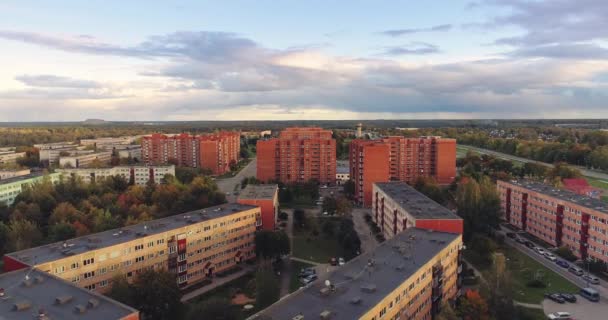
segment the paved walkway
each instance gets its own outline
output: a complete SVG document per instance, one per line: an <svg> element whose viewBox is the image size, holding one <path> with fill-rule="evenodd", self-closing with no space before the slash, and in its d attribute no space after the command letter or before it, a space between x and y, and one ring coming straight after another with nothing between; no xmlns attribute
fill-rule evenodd
<svg viewBox="0 0 608 320"><path fill-rule="evenodd" d="M532 309L536 309L543 310L543 306L539 304L535 304L525 303L513 300L514 305L515 305L523 307Z"/></svg>
<svg viewBox="0 0 608 320"><path fill-rule="evenodd" d="M355 231L358 233L361 244L361 250L364 252L370 252L374 250L379 244L375 236L371 233L371 229L369 225L365 222L365 214L371 213L371 209L359 208L353 208L352 214L351 213Z"/></svg>
<svg viewBox="0 0 608 320"><path fill-rule="evenodd" d="M283 260L284 265L281 274L281 281L280 296L282 297L289 294L290 285L291 279L291 275L294 271L291 261L291 257ZM288 214L288 218L286 224L285 231L290 241L290 247L293 252L293 209L288 209L284 211Z"/></svg>
<svg viewBox="0 0 608 320"><path fill-rule="evenodd" d="M186 302L214 289L221 286L242 276L251 272L255 271L255 266L244 265L242 270L224 277L216 277L218 276L213 277L213 282L207 285L185 294L181 297L181 302Z"/></svg>
<svg viewBox="0 0 608 320"><path fill-rule="evenodd" d="M317 266L322 265L324 265L323 264L309 260L299 258L295 257L290 257L291 260L297 261L301 262L306 263Z"/></svg>
<svg viewBox="0 0 608 320"><path fill-rule="evenodd" d="M257 158L252 158L249 164L239 171L234 177L217 179L216 182L220 191L224 193L231 193L227 197L227 201L231 203L236 201L237 196L234 195L235 189L245 177L256 176L257 164Z"/></svg>

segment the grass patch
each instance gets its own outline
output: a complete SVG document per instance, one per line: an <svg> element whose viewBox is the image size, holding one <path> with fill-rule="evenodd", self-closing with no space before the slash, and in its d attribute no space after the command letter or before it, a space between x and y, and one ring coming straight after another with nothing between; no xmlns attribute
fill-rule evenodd
<svg viewBox="0 0 608 320"><path fill-rule="evenodd" d="M519 307L520 312L521 312L523 317L521 318L538 320L543 320L547 319L547 317L544 312L543 310L530 308Z"/></svg>
<svg viewBox="0 0 608 320"><path fill-rule="evenodd" d="M333 257L340 257L344 256L342 247L335 236L326 236L321 232L321 227L325 219L333 219L331 218L320 218L316 219L310 218L305 229L294 229L292 255L298 258L313 261L319 263L328 263L329 259Z"/></svg>
<svg viewBox="0 0 608 320"><path fill-rule="evenodd" d="M541 264L528 256L509 246L505 246L497 251L504 253L507 259L507 267L510 271L512 276L512 281L514 293L514 299L521 302L539 304L543 301L545 293L556 292L563 292L574 293L578 292L578 287L567 280L560 275L545 267ZM542 274L541 280L546 284L547 288L532 288L527 286L528 281L533 280L536 273Z"/></svg>
<svg viewBox="0 0 608 320"><path fill-rule="evenodd" d="M589 184L592 186L606 190L608 190L608 181L591 178L587 177L589 178L586 178Z"/></svg>
<svg viewBox="0 0 608 320"><path fill-rule="evenodd" d="M300 280L298 276L301 269L313 266L313 265L306 263L298 261L292 261L294 260L291 261L292 267L291 271L292 269L290 280L289 292L291 293L297 290L302 286Z"/></svg>
<svg viewBox="0 0 608 320"><path fill-rule="evenodd" d="M255 273L248 273L225 284L207 292L196 297L188 302L190 304L196 303L200 301L206 300L212 297L216 297L231 300L236 292L241 292L245 294L250 297L255 298Z"/></svg>

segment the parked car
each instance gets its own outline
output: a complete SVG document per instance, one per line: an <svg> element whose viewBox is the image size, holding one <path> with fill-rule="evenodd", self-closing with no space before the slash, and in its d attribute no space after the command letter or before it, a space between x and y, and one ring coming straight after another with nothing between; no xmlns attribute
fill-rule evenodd
<svg viewBox="0 0 608 320"><path fill-rule="evenodd" d="M545 252L544 254L545 258L551 261L555 262L557 259L555 255L549 252Z"/></svg>
<svg viewBox="0 0 608 320"><path fill-rule="evenodd" d="M338 262L336 258L334 257L332 257L329 261L330 265L334 266L338 265Z"/></svg>
<svg viewBox="0 0 608 320"><path fill-rule="evenodd" d="M576 266L570 266L568 270L570 272L576 275L581 276L584 274L583 270L580 268Z"/></svg>
<svg viewBox="0 0 608 320"><path fill-rule="evenodd" d="M515 241L522 244L526 243L526 240L524 238L517 236L515 239Z"/></svg>
<svg viewBox="0 0 608 320"><path fill-rule="evenodd" d="M559 294L555 293L551 294L545 294L545 298L549 299L560 304L564 304L565 303L565 299Z"/></svg>
<svg viewBox="0 0 608 320"><path fill-rule="evenodd" d="M299 276L300 278L304 278L309 276L312 275L316 275L316 270L313 268L304 268L300 270Z"/></svg>
<svg viewBox="0 0 608 320"><path fill-rule="evenodd" d="M323 185L319 188L323 189L327 189L329 187L327 185Z"/></svg>
<svg viewBox="0 0 608 320"><path fill-rule="evenodd" d="M535 248L535 244L530 241L528 241L526 240L525 244L528 248L533 249Z"/></svg>
<svg viewBox="0 0 608 320"><path fill-rule="evenodd" d="M316 274L313 274L301 279L301 283L305 285L306 285L314 281L318 278Z"/></svg>
<svg viewBox="0 0 608 320"><path fill-rule="evenodd" d="M592 288L582 288L580 291L580 295L590 301L594 302L598 302L600 299L599 292L596 290Z"/></svg>
<svg viewBox="0 0 608 320"><path fill-rule="evenodd" d="M546 251L543 248L539 247L535 247L534 249L538 254L543 255L544 255Z"/></svg>
<svg viewBox="0 0 608 320"><path fill-rule="evenodd" d="M599 278L596 277L592 275L586 274L582 276L582 280L583 278L586 282L587 281L592 284L599 284L600 282Z"/></svg>
<svg viewBox="0 0 608 320"><path fill-rule="evenodd" d="M341 257L338 259L338 264L341 266L345 264L345 259Z"/></svg>
<svg viewBox="0 0 608 320"><path fill-rule="evenodd" d="M515 239L516 235L516 234L512 232L508 232L507 231L506 236L510 238Z"/></svg>
<svg viewBox="0 0 608 320"><path fill-rule="evenodd" d="M568 302L575 303L577 300L576 296L572 294L568 293L560 293L559 295L566 301Z"/></svg>
<svg viewBox="0 0 608 320"><path fill-rule="evenodd" d="M553 320L564 320L571 319L571 314L567 312L556 312L547 315L548 319Z"/></svg>
<svg viewBox="0 0 608 320"><path fill-rule="evenodd" d="M569 263L563 260L558 260L557 259L556 264L559 266L563 268L569 268Z"/></svg>

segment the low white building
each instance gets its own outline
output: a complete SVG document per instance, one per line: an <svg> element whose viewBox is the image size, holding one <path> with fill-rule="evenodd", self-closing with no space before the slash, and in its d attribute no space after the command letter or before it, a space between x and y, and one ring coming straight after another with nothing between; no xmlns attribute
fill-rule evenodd
<svg viewBox="0 0 608 320"><path fill-rule="evenodd" d="M26 156L26 153L24 152L4 151L5 152L0 152L0 164L11 164L16 163L17 159Z"/></svg>
<svg viewBox="0 0 608 320"><path fill-rule="evenodd" d="M0 180L21 176L23 176L27 175L31 173L30 169L0 169Z"/></svg>
<svg viewBox="0 0 608 320"><path fill-rule="evenodd" d="M117 147L114 149L116 153L119 158L130 158L134 159L141 160L142 153L142 149L141 146L135 145L126 145Z"/></svg>
<svg viewBox="0 0 608 320"><path fill-rule="evenodd" d="M348 161L337 160L336 171L336 185L343 185L348 181L350 180L350 172L349 165Z"/></svg>
<svg viewBox="0 0 608 320"><path fill-rule="evenodd" d="M169 174L175 176L175 165L168 165L166 166L119 166L108 168L69 168L57 169L56 172L64 176L75 176L81 178L84 182L88 183L112 176L120 176L129 182L138 185L146 185L151 180L155 183L160 183L166 174Z"/></svg>
<svg viewBox="0 0 608 320"><path fill-rule="evenodd" d="M54 183L58 182L60 174L54 173L46 175L42 173L34 173L27 175L14 177L6 179L0 180L0 203L3 203L7 205L11 205L14 201L17 196L21 193L25 185L30 185L34 183L43 181L44 178L47 177Z"/></svg>
<svg viewBox="0 0 608 320"><path fill-rule="evenodd" d="M103 163L107 163L111 160L112 152L103 152L91 153L79 155L60 157L59 160L59 165L62 167L66 167L66 166L74 168L78 168L85 167L97 160Z"/></svg>

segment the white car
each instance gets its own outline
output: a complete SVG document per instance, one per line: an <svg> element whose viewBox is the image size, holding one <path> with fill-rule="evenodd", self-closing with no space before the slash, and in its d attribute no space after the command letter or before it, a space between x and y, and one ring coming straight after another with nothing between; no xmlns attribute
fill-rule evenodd
<svg viewBox="0 0 608 320"><path fill-rule="evenodd" d="M345 259L341 257L338 259L338 264L341 266L345 264Z"/></svg>
<svg viewBox="0 0 608 320"><path fill-rule="evenodd" d="M547 315L548 319L554 320L555 319L562 319L564 320L571 319L571 314L567 312L556 312Z"/></svg>
<svg viewBox="0 0 608 320"><path fill-rule="evenodd" d="M549 252L545 252L544 254L545 258L546 258L551 261L555 262L557 259L555 255Z"/></svg>
<svg viewBox="0 0 608 320"><path fill-rule="evenodd" d="M534 250L539 254L544 255L546 251L542 248L538 247L535 247Z"/></svg>

